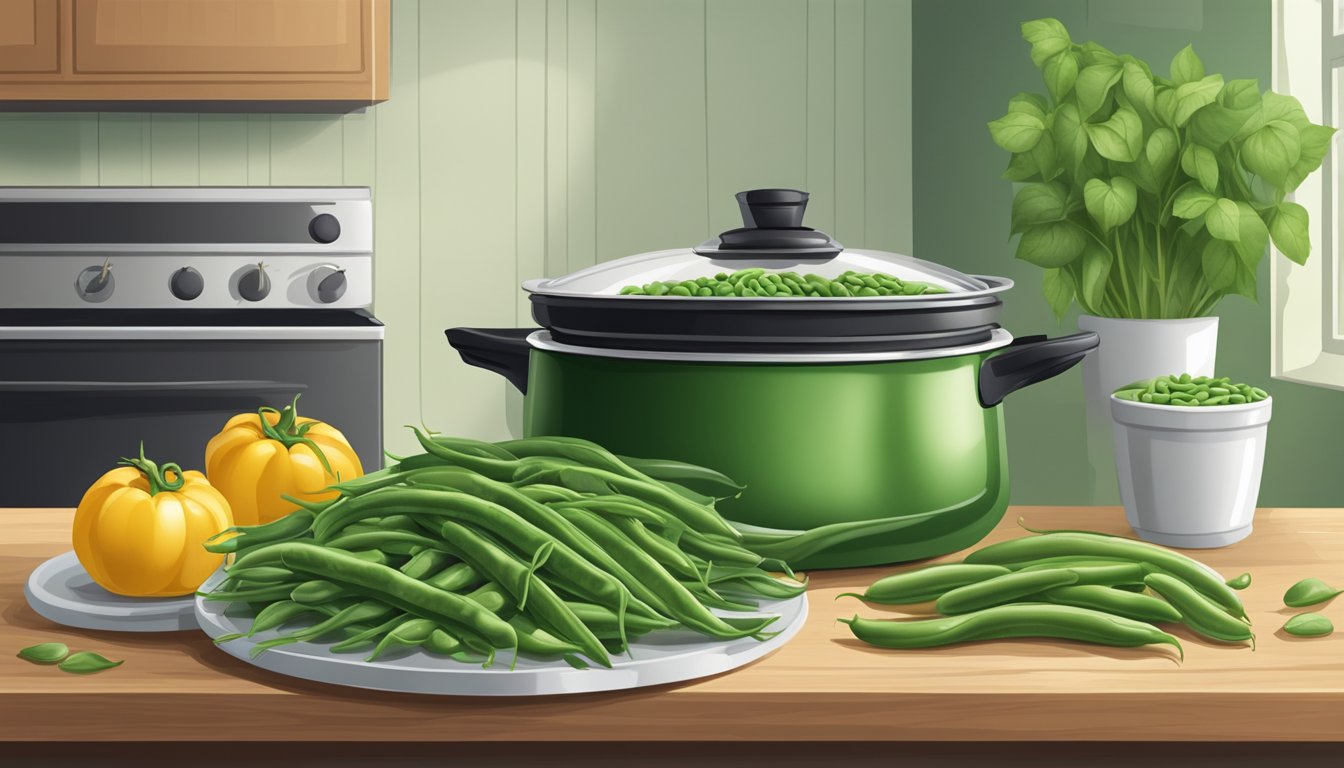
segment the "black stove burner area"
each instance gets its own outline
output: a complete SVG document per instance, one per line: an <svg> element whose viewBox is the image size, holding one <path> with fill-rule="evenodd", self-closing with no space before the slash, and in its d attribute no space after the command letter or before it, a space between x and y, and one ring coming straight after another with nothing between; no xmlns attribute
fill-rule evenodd
<svg viewBox="0 0 1344 768"><path fill-rule="evenodd" d="M301 308L259 309L20 309L0 309L0 327L374 327L383 325L367 311L360 309L307 309Z"/></svg>

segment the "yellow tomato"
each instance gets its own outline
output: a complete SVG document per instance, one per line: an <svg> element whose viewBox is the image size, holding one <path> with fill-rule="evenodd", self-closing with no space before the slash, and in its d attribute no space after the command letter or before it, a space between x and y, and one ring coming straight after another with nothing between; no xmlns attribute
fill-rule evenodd
<svg viewBox="0 0 1344 768"><path fill-rule="evenodd" d="M319 501L336 497L336 491L322 490L334 483L363 476L360 460L340 431L321 421L296 416L297 396L294 403L281 410L262 408L255 414L242 414L232 417L205 448L206 475L230 502L236 525L245 526L268 523L298 509L297 505L282 498L284 494L304 501Z"/></svg>
<svg viewBox="0 0 1344 768"><path fill-rule="evenodd" d="M74 548L80 562L96 583L115 594L140 597L185 595L194 592L222 563L225 556L208 552L202 547L206 540L233 525L228 501L197 471L184 471L170 462L161 467L145 458L142 444L139 458L123 460L128 465L107 472L86 491L76 511L72 534Z"/></svg>

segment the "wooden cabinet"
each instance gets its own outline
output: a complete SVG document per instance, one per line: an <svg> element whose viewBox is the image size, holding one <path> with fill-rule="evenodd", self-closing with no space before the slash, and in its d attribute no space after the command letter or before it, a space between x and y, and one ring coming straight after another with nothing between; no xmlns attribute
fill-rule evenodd
<svg viewBox="0 0 1344 768"><path fill-rule="evenodd" d="M58 0L0 0L0 75L24 73L56 73L59 68Z"/></svg>
<svg viewBox="0 0 1344 768"><path fill-rule="evenodd" d="M387 99L390 0L0 0L0 109L171 109L175 110L256 109L271 111L344 111Z"/></svg>

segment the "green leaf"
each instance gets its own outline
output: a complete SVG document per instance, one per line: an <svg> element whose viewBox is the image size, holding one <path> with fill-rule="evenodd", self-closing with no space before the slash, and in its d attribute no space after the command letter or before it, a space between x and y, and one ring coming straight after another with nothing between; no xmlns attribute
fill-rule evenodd
<svg viewBox="0 0 1344 768"><path fill-rule="evenodd" d="M1133 181L1117 175L1108 182L1098 178L1089 179L1084 188L1084 198L1086 209L1105 233L1126 222L1133 216L1137 203L1137 191Z"/></svg>
<svg viewBox="0 0 1344 768"><path fill-rule="evenodd" d="M1112 64L1098 64L1083 68L1078 74L1074 86L1075 99L1082 119L1086 120L1096 113L1105 103L1111 90L1121 77L1121 68Z"/></svg>
<svg viewBox="0 0 1344 768"><path fill-rule="evenodd" d="M1284 121L1301 130L1311 123L1299 100L1292 96L1269 91L1262 96L1262 106L1263 116L1266 123L1277 120Z"/></svg>
<svg viewBox="0 0 1344 768"><path fill-rule="evenodd" d="M93 674L122 665L123 661L112 661L95 652L78 652L71 655L59 664L59 670L74 674Z"/></svg>
<svg viewBox="0 0 1344 768"><path fill-rule="evenodd" d="M1225 198L1219 198L1205 213L1205 227L1214 238L1235 243L1240 240L1240 213L1235 201Z"/></svg>
<svg viewBox="0 0 1344 768"><path fill-rule="evenodd" d="M1253 273L1268 247L1269 231L1264 221L1254 207L1245 202L1237 202L1238 216L1238 234L1236 249L1244 265Z"/></svg>
<svg viewBox="0 0 1344 768"><path fill-rule="evenodd" d="M1155 87L1151 78L1136 62L1126 62L1122 69L1122 85L1124 92L1132 103L1141 107L1150 115L1154 113L1155 105Z"/></svg>
<svg viewBox="0 0 1344 768"><path fill-rule="evenodd" d="M1325 602L1344 592L1344 590L1336 589L1317 578L1306 578L1296 583L1287 590L1284 596L1284 604L1289 607L1305 607Z"/></svg>
<svg viewBox="0 0 1344 768"><path fill-rule="evenodd" d="M1059 163L1054 140L1051 132L1048 130L1043 132L1038 143L1029 151L1043 181L1049 181L1060 175L1064 169Z"/></svg>
<svg viewBox="0 0 1344 768"><path fill-rule="evenodd" d="M1039 68L1052 57L1072 46L1067 30L1061 22L1051 17L1021 23L1022 38L1032 44L1031 57L1034 64Z"/></svg>
<svg viewBox="0 0 1344 768"><path fill-rule="evenodd" d="M1048 268L1044 271L1042 288L1049 305L1057 319L1061 320L1066 313L1074 297L1074 289L1071 278L1066 271L1056 268Z"/></svg>
<svg viewBox="0 0 1344 768"><path fill-rule="evenodd" d="M1278 187L1284 186L1292 169L1300 159L1301 145L1298 129L1288 122L1281 120L1271 120L1245 140L1241 148L1241 161L1246 168Z"/></svg>
<svg viewBox="0 0 1344 768"><path fill-rule="evenodd" d="M69 655L69 649L66 644L57 642L47 642L21 649L16 656L22 659L34 663L48 665L58 663Z"/></svg>
<svg viewBox="0 0 1344 768"><path fill-rule="evenodd" d="M1300 157L1288 175L1284 189L1290 191L1296 190L1305 178L1320 167L1336 129L1320 125L1311 124L1300 130Z"/></svg>
<svg viewBox="0 0 1344 768"><path fill-rule="evenodd" d="M1083 65L1087 66L1101 64L1119 67L1122 63L1120 58L1115 53L1093 41L1089 41L1080 45L1080 53Z"/></svg>
<svg viewBox="0 0 1344 768"><path fill-rule="evenodd" d="M1067 221L1062 221L1039 225L1028 229L1021 235L1016 252L1016 258L1044 267L1061 267L1077 259L1082 253L1086 239L1084 232L1076 225Z"/></svg>
<svg viewBox="0 0 1344 768"><path fill-rule="evenodd" d="M1012 203L1011 226L1011 233L1016 234L1036 225L1065 220L1068 212L1067 202L1068 194L1063 185L1056 183L1038 183L1024 186L1017 192Z"/></svg>
<svg viewBox="0 0 1344 768"><path fill-rule="evenodd" d="M1170 70L1173 83L1178 86L1202 80L1205 76L1205 71L1203 63L1195 53L1192 45L1188 45L1173 57Z"/></svg>
<svg viewBox="0 0 1344 768"><path fill-rule="evenodd" d="M1021 112L1010 112L1003 117L988 124L992 139L1003 149L1016 153L1029 151L1038 143L1045 128L1043 121L1035 116Z"/></svg>
<svg viewBox="0 0 1344 768"><path fill-rule="evenodd" d="M1043 76L1048 89L1056 101L1062 101L1073 89L1079 73L1079 66L1076 56L1072 51L1064 50L1048 59L1043 66Z"/></svg>
<svg viewBox="0 0 1344 768"><path fill-rule="evenodd" d="M1335 630L1329 618L1317 613L1302 613L1289 618L1283 628L1284 633L1300 637L1318 637L1330 635Z"/></svg>
<svg viewBox="0 0 1344 768"><path fill-rule="evenodd" d="M1286 201L1278 204L1269 222L1268 229L1276 248L1288 258L1299 265L1305 264L1310 254L1309 225L1309 216L1307 210L1299 204Z"/></svg>
<svg viewBox="0 0 1344 768"><path fill-rule="evenodd" d="M1226 82L1218 98L1219 104L1231 110L1245 110L1260 107L1262 103L1258 82L1254 79L1236 79Z"/></svg>
<svg viewBox="0 0 1344 768"><path fill-rule="evenodd" d="M1214 74L1194 82L1187 82L1178 86L1175 90L1175 107L1173 117L1174 125L1183 127L1196 111L1214 102L1223 85L1222 76Z"/></svg>
<svg viewBox="0 0 1344 768"><path fill-rule="evenodd" d="M1096 308L1103 302L1106 285L1110 275L1113 258L1111 252L1094 241L1089 240L1082 255L1081 264L1081 284L1079 288L1084 300L1090 308Z"/></svg>
<svg viewBox="0 0 1344 768"><path fill-rule="evenodd" d="M1052 131L1058 161L1068 170L1076 175L1082 164L1087 151L1088 139L1083 127L1082 120L1077 107L1071 103L1064 103L1055 110Z"/></svg>
<svg viewBox="0 0 1344 768"><path fill-rule="evenodd" d="M1049 106L1045 99L1037 94L1022 92L1014 96L1009 100L1008 113L1019 112L1031 115L1044 122Z"/></svg>
<svg viewBox="0 0 1344 768"><path fill-rule="evenodd" d="M1221 240L1211 240L1206 244L1201 257L1201 264L1205 279L1211 288L1217 291L1222 291L1234 286L1238 264L1237 254L1231 244Z"/></svg>
<svg viewBox="0 0 1344 768"><path fill-rule="evenodd" d="M1175 116L1176 102L1174 89L1163 87L1156 87L1154 116L1166 126L1175 126Z"/></svg>
<svg viewBox="0 0 1344 768"><path fill-rule="evenodd" d="M1173 199L1172 210L1173 215L1183 219L1195 219L1205 214L1208 209L1214 205L1217 200L1215 196L1202 188L1192 183L1186 185L1179 190Z"/></svg>
<svg viewBox="0 0 1344 768"><path fill-rule="evenodd" d="M1133 162L1137 157L1143 144L1143 131L1141 119L1134 111L1122 108L1117 110L1109 119L1101 123L1084 123L1084 128L1092 145L1103 158L1120 162Z"/></svg>
<svg viewBox="0 0 1344 768"><path fill-rule="evenodd" d="M1206 147L1196 144L1189 144L1182 154L1181 161L1182 170L1189 176L1196 179L1204 189L1215 194L1219 177L1218 161L1214 153Z"/></svg>
<svg viewBox="0 0 1344 768"><path fill-rule="evenodd" d="M1175 158L1179 143L1175 133L1169 128L1159 127L1150 134L1145 147L1145 157L1154 174L1160 178L1166 177L1170 172L1172 163Z"/></svg>
<svg viewBox="0 0 1344 768"><path fill-rule="evenodd" d="M1258 289L1256 272L1243 263L1238 266L1232 291L1254 302L1258 302Z"/></svg>
<svg viewBox="0 0 1344 768"><path fill-rule="evenodd" d="M1024 182L1042 180L1035 160L1030 152L1015 154L1011 157L1008 166L1000 176L1004 179L1016 182Z"/></svg>

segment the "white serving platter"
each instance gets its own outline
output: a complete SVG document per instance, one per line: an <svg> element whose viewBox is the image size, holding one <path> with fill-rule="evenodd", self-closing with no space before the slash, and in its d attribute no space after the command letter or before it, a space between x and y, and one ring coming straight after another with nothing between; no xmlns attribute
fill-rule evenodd
<svg viewBox="0 0 1344 768"><path fill-rule="evenodd" d="M80 563L73 550L46 561L33 570L25 584L24 592L27 602L39 614L56 623L76 628L132 632L160 632L192 630L197 628L194 596L137 598L113 594L95 583Z"/></svg>
<svg viewBox="0 0 1344 768"><path fill-rule="evenodd" d="M285 675L344 686L409 693L475 696L524 696L598 692L680 682L725 672L755 661L784 645L801 629L808 612L806 594L791 599L762 601L759 613L781 615L768 629L778 633L764 640L745 639L718 641L684 630L653 632L632 643L629 653L612 656L612 668L574 669L562 661L543 661L520 657L512 670L512 652L500 651L491 669L417 651L384 655L374 662L363 661L368 652L332 653L325 644L303 642L274 648L252 658L250 652L256 643L280 634L274 630L217 644L222 650L253 665ZM249 629L252 619L226 613L227 601L209 601L196 597L195 612L200 626L212 639ZM224 577L221 570L203 584L202 591L212 591ZM725 616L751 616L757 613L718 612Z"/></svg>

